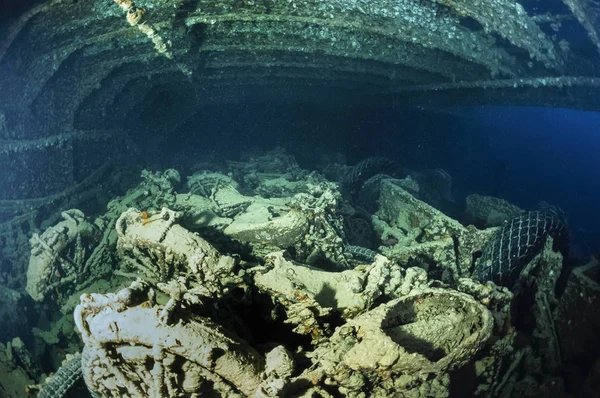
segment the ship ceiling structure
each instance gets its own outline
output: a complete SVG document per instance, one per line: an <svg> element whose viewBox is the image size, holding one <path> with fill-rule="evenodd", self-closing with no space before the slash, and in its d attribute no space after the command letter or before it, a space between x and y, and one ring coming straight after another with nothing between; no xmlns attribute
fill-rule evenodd
<svg viewBox="0 0 600 398"><path fill-rule="evenodd" d="M141 124L149 136L154 133L169 134L191 118L203 105L250 101L306 101L327 103L403 105L418 104L505 104L600 109L600 8L595 0L568 0L552 2L562 13L537 12L531 4L505 0L143 0L54 0L32 3L17 14L0 16L0 178L9 187L0 192L0 213L4 219L51 200L58 201L93 186L107 166L103 158L93 155ZM150 113L160 116L145 125L142 116Z"/></svg>

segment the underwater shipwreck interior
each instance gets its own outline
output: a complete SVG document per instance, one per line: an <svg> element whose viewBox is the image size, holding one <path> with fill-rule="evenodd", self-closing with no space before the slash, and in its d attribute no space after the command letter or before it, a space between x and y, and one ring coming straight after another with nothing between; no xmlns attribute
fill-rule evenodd
<svg viewBox="0 0 600 398"><path fill-rule="evenodd" d="M577 222L600 226L598 207L581 221L564 205L582 196L595 203L593 192L573 192L562 202L543 197L519 202L505 176L516 159L497 157L483 130L499 129L501 122L484 126L460 110L505 107L561 108L588 115L600 111L600 2L594 0L109 0L1 0L0 5L0 397L600 397L600 245L580 243Z"/></svg>

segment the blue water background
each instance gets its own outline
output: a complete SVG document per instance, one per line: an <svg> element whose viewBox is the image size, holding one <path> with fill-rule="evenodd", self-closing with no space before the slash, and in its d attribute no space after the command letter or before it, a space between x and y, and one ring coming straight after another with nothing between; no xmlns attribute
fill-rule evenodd
<svg viewBox="0 0 600 398"><path fill-rule="evenodd" d="M354 140L365 142L366 151L392 157L415 169L441 167L453 175L453 193L457 201L472 193L499 196L525 209L533 209L541 200L564 209L569 218L575 255L586 254L600 249L600 113L556 108L512 107L487 107L434 109L420 106L402 117L401 112L393 111L380 112L363 125L362 137Z"/></svg>

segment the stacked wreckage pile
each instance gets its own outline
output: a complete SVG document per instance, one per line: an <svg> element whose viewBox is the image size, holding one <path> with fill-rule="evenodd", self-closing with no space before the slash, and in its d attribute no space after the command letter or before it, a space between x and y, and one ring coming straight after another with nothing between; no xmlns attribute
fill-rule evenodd
<svg viewBox="0 0 600 398"><path fill-rule="evenodd" d="M175 193L181 179L177 170L142 174L142 184L110 202L107 212L92 222L79 209L62 212L63 220L32 238L26 291L47 308L59 308L63 316L50 323L49 330L36 330L36 335L47 344L40 349L55 353L52 344L72 353L57 373L29 390L41 389L39 397L61 397L82 380L93 397L185 397L208 396L239 397L329 397L448 396L450 391L481 396L559 396L567 387L557 371L589 342L587 317L574 318L575 311L593 316L589 304L599 289L590 274L599 267L594 263L575 271L559 301L555 292L564 259L552 249L556 230L540 228L518 247L520 258L489 249L502 240L516 221L524 231L528 218L545 216L558 220L550 211L526 212L495 199L475 196L469 201L472 217L480 217L485 206L497 222L504 216L513 220L499 227L482 230L464 226L427 204L448 196L426 186L425 173L413 173L404 179L382 174L383 159L369 159L353 167L336 166L339 183L332 183L318 173L301 170L289 156L277 151L244 163L228 163L227 170L197 172L187 179L187 193ZM505 259L522 274L516 285L502 287L476 278L490 269L502 275ZM593 371L588 382L581 380L580 393L593 390ZM375 197L373 215L360 209ZM428 174L442 178L450 177L440 170ZM395 167L390 161L384 172Z"/></svg>
<svg viewBox="0 0 600 398"><path fill-rule="evenodd" d="M368 107L419 104L523 104L599 110L599 8L596 0L564 0L564 14L535 14L531 2L452 0L277 0L187 1L113 0L25 1L20 13L0 15L0 93L0 154L0 320L0 395L16 397L42 387L41 396L62 396L81 379L93 395L116 396L312 396L388 396L392 395L443 396L460 387L480 395L529 395L563 391L566 364L600 350L593 334L599 278L596 262L574 270L558 297L556 288L563 257L552 249L553 236L562 236L562 219L551 212L526 212L490 198L470 197L470 216L477 225L499 227L480 230L465 226L435 209L448 201L449 176L441 170L384 177L396 166L383 159L369 159L353 167L332 165L321 174L300 170L291 159L279 155L202 171L189 177L184 195L177 171L144 172L141 185L109 203L107 212L94 218L85 206L120 184L120 175L109 173L119 154L128 158L138 142L165 142L188 132L186 124L210 105L286 101ZM590 380L600 372L600 363L569 370L571 391L596 391ZM66 353L77 354L42 386L39 375L58 368ZM578 28L585 31L583 43L563 39ZM31 341L22 335L34 323ZM523 272L518 288L511 283ZM508 285L498 288L486 279Z"/></svg>

